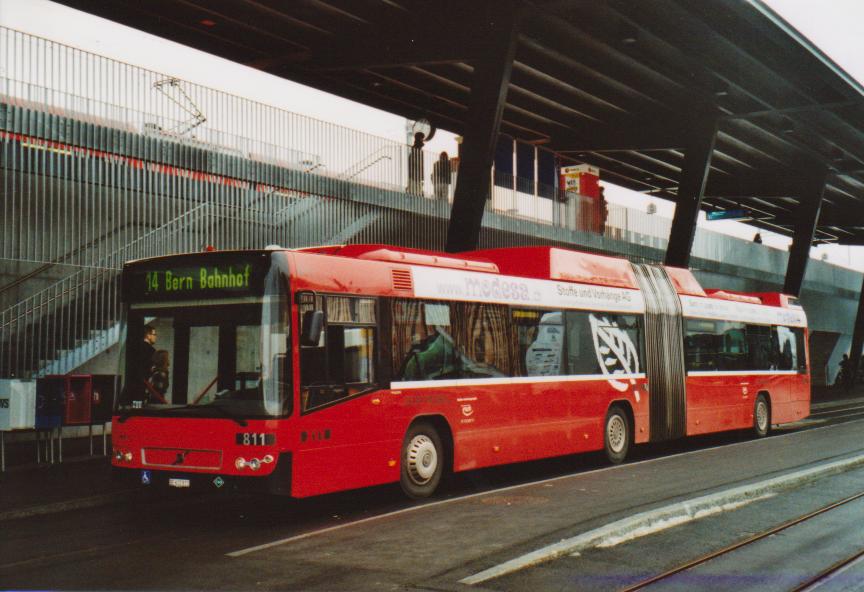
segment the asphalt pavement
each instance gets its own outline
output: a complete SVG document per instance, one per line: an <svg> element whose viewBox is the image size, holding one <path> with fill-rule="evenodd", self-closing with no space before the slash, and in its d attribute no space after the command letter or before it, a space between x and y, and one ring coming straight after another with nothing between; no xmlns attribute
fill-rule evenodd
<svg viewBox="0 0 864 592"><path fill-rule="evenodd" d="M7 443L6 450L7 459L5 472L0 473L0 521L121 502L128 497L130 491L138 489L137 485L111 480L109 456L102 456L102 436L94 436L93 441L94 455L90 456L90 444L87 438L64 439L64 461L52 463L36 463L35 442L25 442ZM849 390L820 388L814 388L812 411L817 412L864 402L864 385ZM110 436L107 449L110 455Z"/></svg>
<svg viewBox="0 0 864 592"><path fill-rule="evenodd" d="M45 467L32 464L33 448L22 447L21 462L0 477L0 541L0 587L51 589L257 589L447 590L518 589L538 572L521 570L468 586L472 578L568 541L566 557L575 557L572 542L587 534L647 515L671 517L675 508L741 489L756 493L796 472L824 471L826 463L864 463L860 426L860 410L864 393L851 392L835 398L814 397L813 418L803 429L787 428L764 440L753 440L744 434L691 438L664 450L647 445L635 448L633 462L610 468L590 455L560 459L561 470L532 471L540 462L460 475L454 490L424 503L407 502L398 495L398 487L375 488L289 503L258 498L216 498L173 496L159 504L123 503L135 498L126 486L111 481L107 457L88 459L86 442L66 442L63 464ZM791 485L824 489L825 475L817 482ZM556 569L546 552L540 570ZM512 477L493 482L499 472ZM50 539L50 547L38 543Z"/></svg>

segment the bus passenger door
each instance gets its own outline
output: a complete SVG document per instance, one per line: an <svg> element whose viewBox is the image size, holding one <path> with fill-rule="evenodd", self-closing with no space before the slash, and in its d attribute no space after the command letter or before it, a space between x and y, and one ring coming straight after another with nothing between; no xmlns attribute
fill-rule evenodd
<svg viewBox="0 0 864 592"><path fill-rule="evenodd" d="M803 329L778 326L774 328L776 332L776 351L777 365L779 372L777 378L779 395L777 402L772 395L772 422L787 422L801 419L804 415L806 405L799 405L797 401L808 400L809 382L807 375L806 352Z"/></svg>
<svg viewBox="0 0 864 592"><path fill-rule="evenodd" d="M745 370L747 366L747 345L743 323L703 319L686 319L685 354L688 373L687 383L688 401L688 435L740 428L742 419L752 406L749 379Z"/></svg>
<svg viewBox="0 0 864 592"><path fill-rule="evenodd" d="M748 346L746 336L746 326L740 322L724 322L719 325L722 332L720 338L720 365L726 377L721 394L723 405L721 416L721 423L718 429L725 430L742 427L741 421L742 415L747 416L752 409L756 394L753 390L751 385L752 379L747 373L748 365Z"/></svg>
<svg viewBox="0 0 864 592"><path fill-rule="evenodd" d="M398 455L400 434L396 433L395 421L387 421L393 406L399 404L380 386L377 361L379 342L374 299L337 296L317 296L316 310L327 310L326 319L318 342L302 344L300 350L300 408L296 423L299 432L294 464L294 481L292 488L296 496L308 496L378 484L398 479Z"/></svg>

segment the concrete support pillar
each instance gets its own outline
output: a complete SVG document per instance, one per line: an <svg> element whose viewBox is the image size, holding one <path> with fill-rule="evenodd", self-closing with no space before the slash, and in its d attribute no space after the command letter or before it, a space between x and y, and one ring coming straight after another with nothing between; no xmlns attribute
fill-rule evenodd
<svg viewBox="0 0 864 592"><path fill-rule="evenodd" d="M457 180L447 234L446 251L455 252L477 249L485 204L490 189L489 176L511 74L521 10L517 0L505 0L490 6L491 30L486 39L486 52L474 64L473 78Z"/></svg>
<svg viewBox="0 0 864 592"><path fill-rule="evenodd" d="M828 170L824 165L818 165L802 181L802 189L792 245L790 251L783 291L787 294L799 296L806 272L810 250L815 233L821 207L825 185L827 180Z"/></svg>
<svg viewBox="0 0 864 592"><path fill-rule="evenodd" d="M847 377L850 387L857 374L859 369L862 352L864 348L864 279L862 279L862 286L859 295L859 303L855 322L850 350L850 360L849 367L850 371Z"/></svg>
<svg viewBox="0 0 864 592"><path fill-rule="evenodd" d="M716 112L710 112L699 119L700 124L698 128L693 130L692 139L685 148L684 158L679 185L676 206L664 263L671 266L688 267L702 198L710 169L710 164L717 134L718 116Z"/></svg>

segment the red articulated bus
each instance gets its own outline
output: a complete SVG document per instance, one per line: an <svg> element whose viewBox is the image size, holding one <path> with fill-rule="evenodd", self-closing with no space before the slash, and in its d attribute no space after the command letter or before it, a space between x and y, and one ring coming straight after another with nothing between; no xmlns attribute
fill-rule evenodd
<svg viewBox="0 0 864 592"><path fill-rule="evenodd" d="M611 462L622 462L633 444L748 427L761 437L775 424L797 421L810 414L806 316L796 299L779 293L746 294L703 290L689 271L549 247L495 249L455 255L377 245L352 245L290 250L208 252L129 262L122 273L125 320L124 383L113 420L114 469L145 484L215 488L238 486L301 497L397 481L412 498L432 495L444 473L603 449Z"/></svg>

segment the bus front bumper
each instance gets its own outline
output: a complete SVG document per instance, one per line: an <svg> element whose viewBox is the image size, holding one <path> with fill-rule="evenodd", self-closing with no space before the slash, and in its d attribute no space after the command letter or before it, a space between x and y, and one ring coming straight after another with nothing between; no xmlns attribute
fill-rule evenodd
<svg viewBox="0 0 864 592"><path fill-rule="evenodd" d="M259 493L291 496L292 461L290 451L280 454L274 470L269 475L255 476L242 476L222 474L134 468L125 468L112 465L111 470L113 479L131 483L136 483L142 487L157 489L186 489L197 492L212 491L224 491L246 493Z"/></svg>

